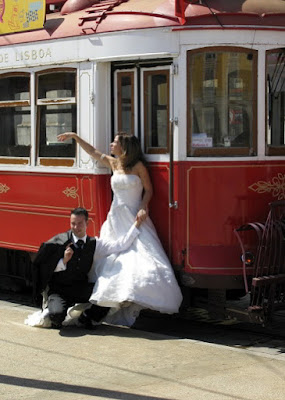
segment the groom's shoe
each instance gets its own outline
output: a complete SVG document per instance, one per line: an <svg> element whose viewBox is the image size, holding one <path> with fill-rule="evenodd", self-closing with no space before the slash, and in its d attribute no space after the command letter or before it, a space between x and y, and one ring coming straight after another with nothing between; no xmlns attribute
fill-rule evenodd
<svg viewBox="0 0 285 400"><path fill-rule="evenodd" d="M93 330L97 327L94 325L93 326L92 320L83 312L78 319L78 326L89 330Z"/></svg>
<svg viewBox="0 0 285 400"><path fill-rule="evenodd" d="M55 329L60 330L62 328L62 324L56 324L52 323L51 325L51 329Z"/></svg>

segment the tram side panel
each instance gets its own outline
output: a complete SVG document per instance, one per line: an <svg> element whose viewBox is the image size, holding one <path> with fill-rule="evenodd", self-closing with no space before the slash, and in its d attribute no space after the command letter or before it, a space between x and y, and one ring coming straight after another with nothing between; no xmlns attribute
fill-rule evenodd
<svg viewBox="0 0 285 400"><path fill-rule="evenodd" d="M182 276L182 282L187 286L207 288L235 289L244 287L242 272L241 249L233 230L244 224L256 221L260 222L265 221L269 210L269 203L278 199L278 182L280 175L280 169L284 170L285 163L277 162L253 162L181 163L179 169L180 182L179 195L179 208L184 216L180 217L180 224L177 224L172 234L176 238L180 238L180 248L186 250ZM247 272L248 277L252 276L253 269L248 267ZM180 228L185 220L186 231Z"/></svg>
<svg viewBox="0 0 285 400"><path fill-rule="evenodd" d="M31 174L1 172L0 177L1 188L0 197L0 216L1 220L0 241L0 248L1 254L0 275L22 278L28 275L26 269L30 269L29 262L21 262L21 268L16 267L20 259L25 258L28 253L36 253L41 243L58 233L65 231L70 228L69 221L71 210L77 207L85 207L89 213L88 235L93 236L99 234L101 226L105 219L111 202L110 179L109 175L58 174L54 173L47 174L29 173Z"/></svg>
<svg viewBox="0 0 285 400"><path fill-rule="evenodd" d="M169 204L169 196L168 192L169 182L169 167L167 163L151 163L149 166L149 171L152 183L153 189L153 196L150 203L150 216L155 226L157 233L162 244L169 258L171 259L171 243L170 230L171 226Z"/></svg>
<svg viewBox="0 0 285 400"><path fill-rule="evenodd" d="M169 208L168 198L169 180L169 163L151 163L150 168L150 173L154 188L154 194L150 206L150 213L164 248L168 255L176 272L180 273L182 285L198 288L229 289L244 289L244 285L241 255L241 249L234 231L242 225L252 222L265 222L269 209L269 203L278 199L282 194L282 180L284 176L279 174L284 168L285 164L279 161L249 162L207 162L174 162L174 199L177 203L177 208ZM256 238L254 232L248 238L250 244L255 244ZM249 281L253 273L253 267L247 267L247 274Z"/></svg>

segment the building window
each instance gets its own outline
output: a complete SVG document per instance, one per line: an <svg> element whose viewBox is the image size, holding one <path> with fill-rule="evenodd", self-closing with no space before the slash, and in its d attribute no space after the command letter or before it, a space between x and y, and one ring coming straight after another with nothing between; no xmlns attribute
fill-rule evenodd
<svg viewBox="0 0 285 400"><path fill-rule="evenodd" d="M250 156L256 154L257 141L256 124L256 78L257 74L256 65L256 51L237 48L219 48L188 51L187 60L187 110L188 132L187 156Z"/></svg>
<svg viewBox="0 0 285 400"><path fill-rule="evenodd" d="M150 154L159 153L167 153L169 150L169 102L169 69L162 70L143 70L143 87L144 117L144 142L145 152Z"/></svg>
<svg viewBox="0 0 285 400"><path fill-rule="evenodd" d="M285 155L285 49L280 49L272 51L268 51L266 60L267 62L266 72L267 82L267 155Z"/></svg>
<svg viewBox="0 0 285 400"><path fill-rule="evenodd" d="M42 165L73 165L75 157L76 149L74 140L62 142L58 142L57 135L65 132L76 131L76 116L77 112L76 103L76 70L68 70L60 71L56 70L38 74L37 79L37 108L38 130L38 139L39 143L38 148L38 163ZM56 159L54 162L52 159Z"/></svg>
<svg viewBox="0 0 285 400"><path fill-rule="evenodd" d="M4 75L0 76L0 162L5 163L28 164L30 159L31 137L31 125L30 102L30 80L29 75L23 74Z"/></svg>

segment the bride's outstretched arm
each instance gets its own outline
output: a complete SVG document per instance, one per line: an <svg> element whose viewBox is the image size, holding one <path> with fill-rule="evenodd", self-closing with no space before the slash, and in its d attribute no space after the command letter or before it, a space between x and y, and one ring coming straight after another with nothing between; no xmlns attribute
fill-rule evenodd
<svg viewBox="0 0 285 400"><path fill-rule="evenodd" d="M69 139L73 139L93 158L98 161L105 166L112 169L112 165L113 159L112 157L104 154L99 151L90 144L84 140L74 132L67 132L57 136L58 140L58 141L63 142Z"/></svg>

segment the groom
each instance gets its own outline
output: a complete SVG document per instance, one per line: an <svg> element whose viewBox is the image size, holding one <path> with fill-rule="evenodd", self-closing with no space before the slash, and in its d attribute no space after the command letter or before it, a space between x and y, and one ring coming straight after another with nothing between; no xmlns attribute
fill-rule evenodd
<svg viewBox="0 0 285 400"><path fill-rule="evenodd" d="M93 264L94 254L96 250L96 259L102 258L114 253L120 252L127 249L138 235L140 222L136 221L127 234L120 238L114 242L110 242L97 238L89 237L86 233L88 222L88 213L86 209L82 208L77 208L71 211L70 222L70 230L55 236L48 241L42 244L38 252L34 261L36 286L37 293L47 292L47 305L52 327L60 329L67 314L68 308L78 303L88 303L90 297L92 293L94 284L88 281L88 276ZM79 318L79 323L87 328L92 328L92 322L99 322L105 317L109 310L109 307L102 307L92 304Z"/></svg>

